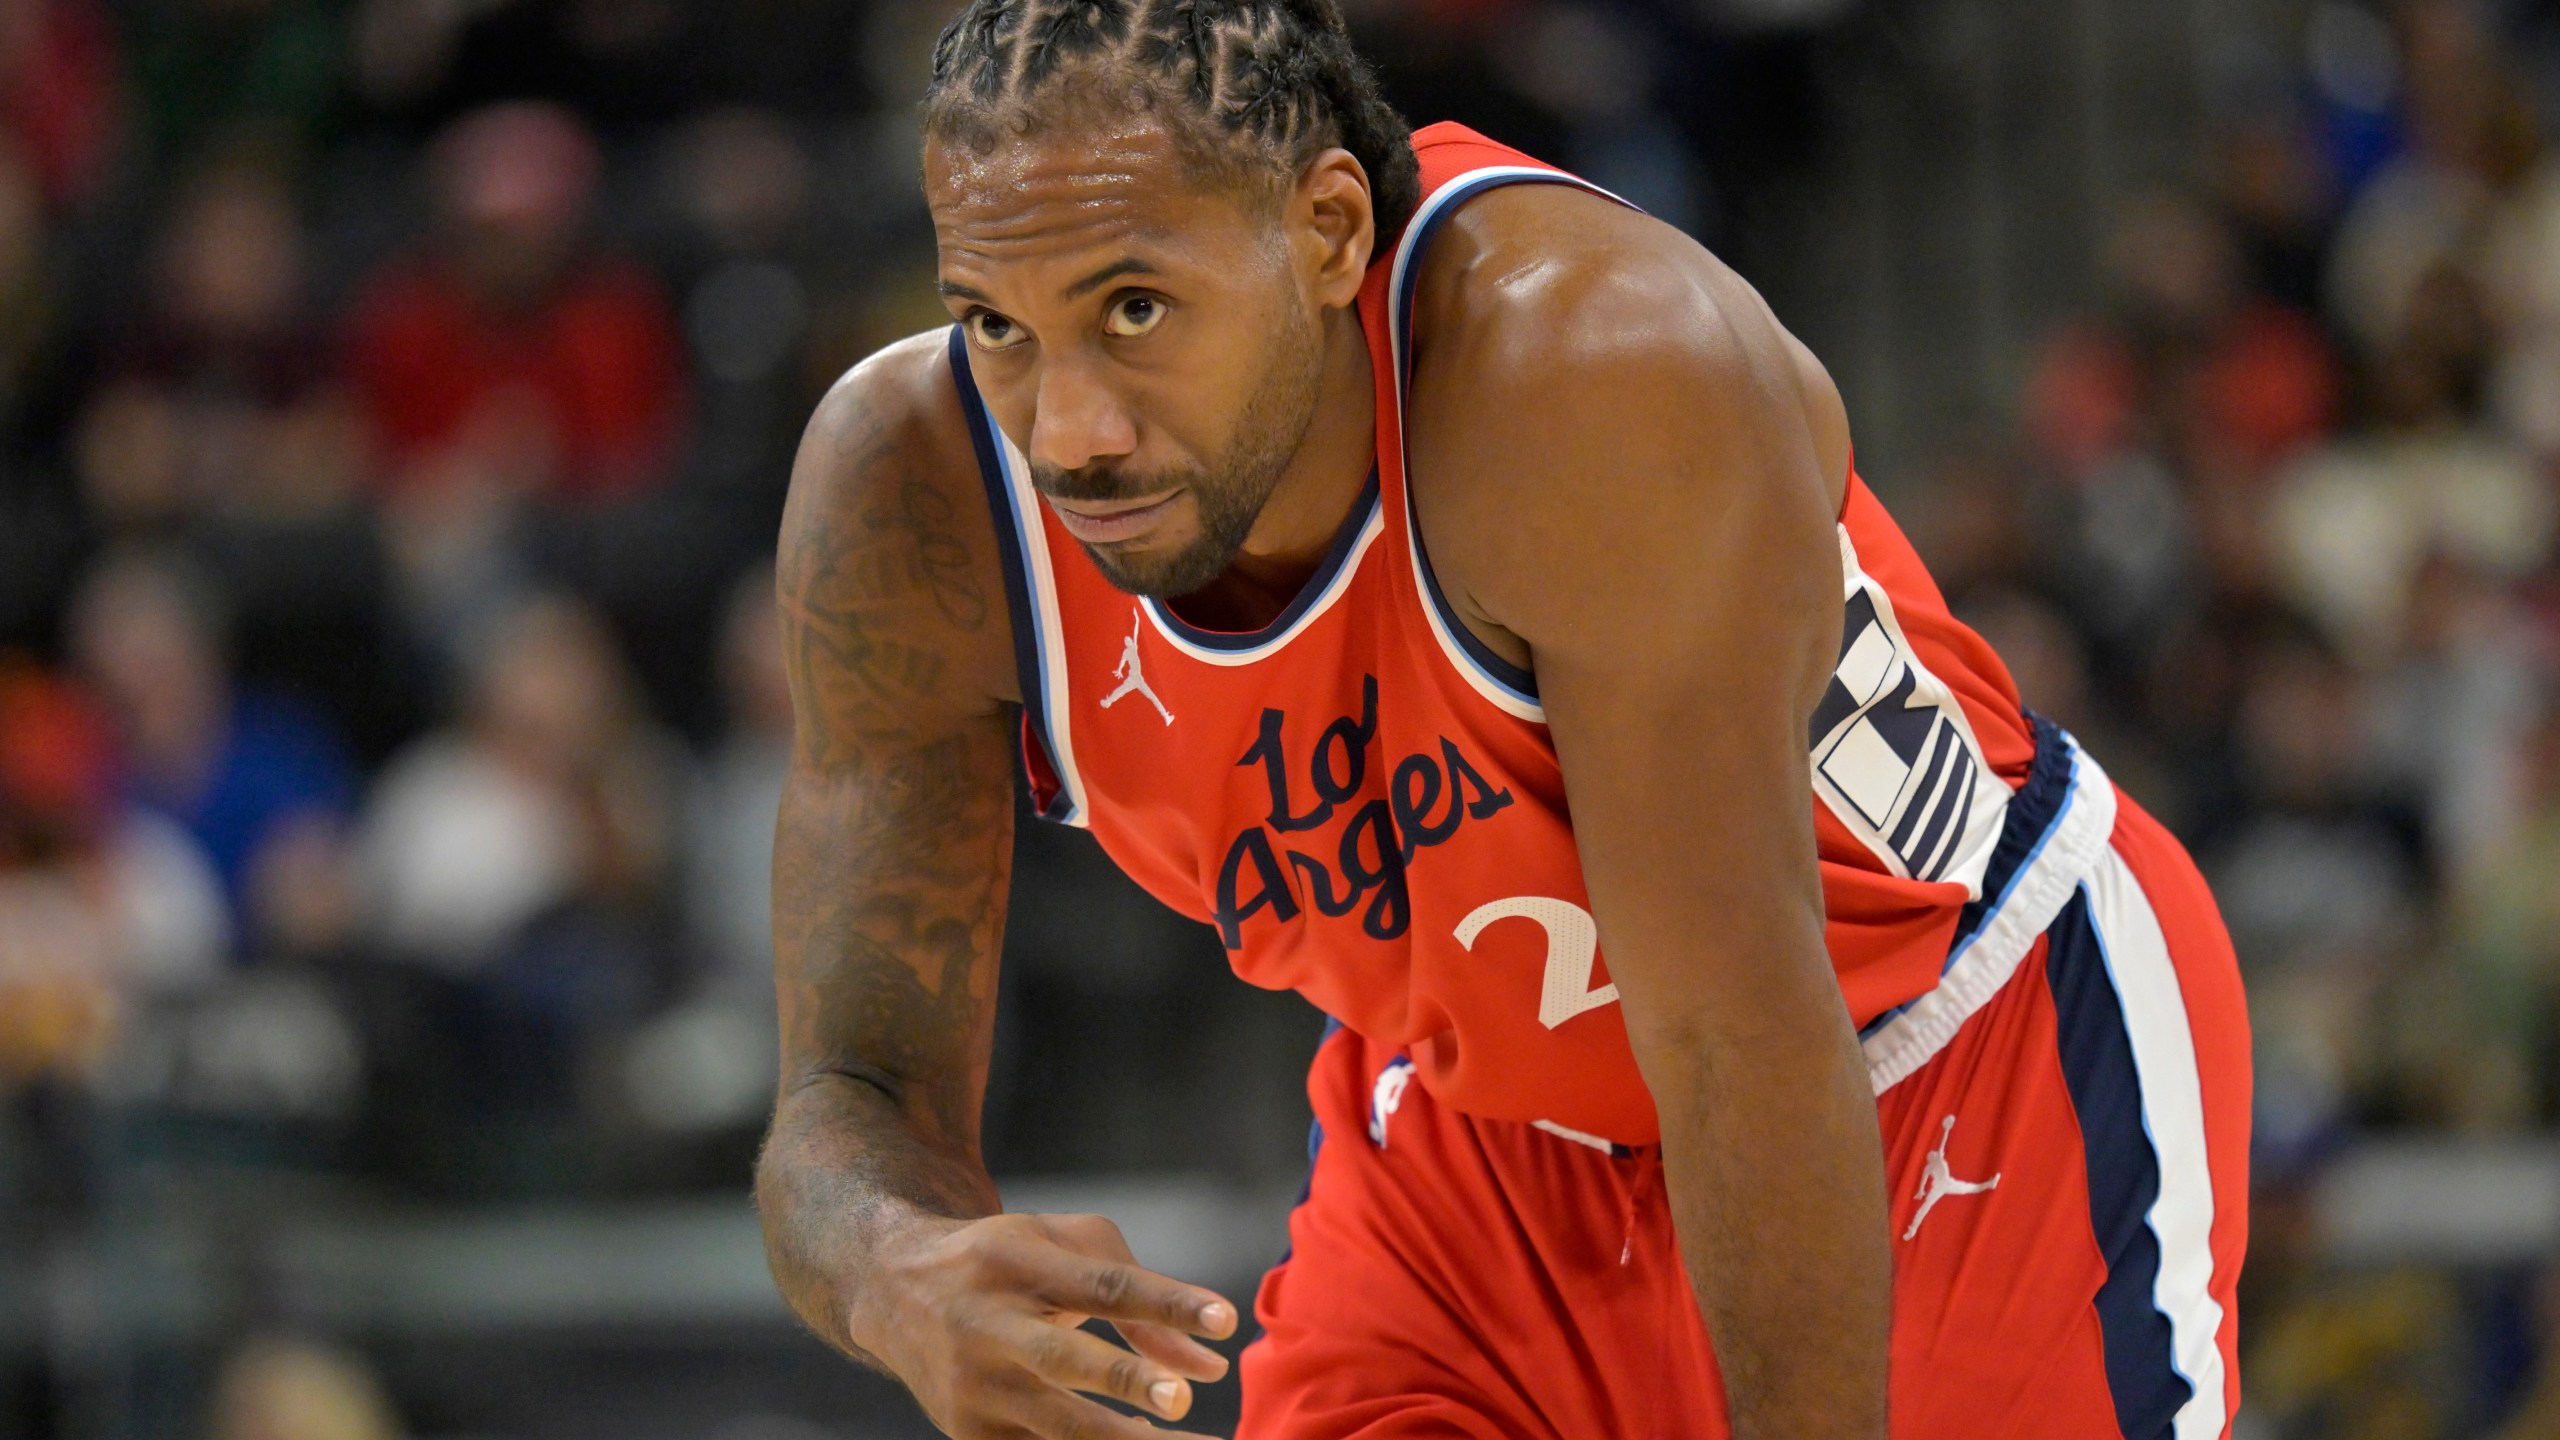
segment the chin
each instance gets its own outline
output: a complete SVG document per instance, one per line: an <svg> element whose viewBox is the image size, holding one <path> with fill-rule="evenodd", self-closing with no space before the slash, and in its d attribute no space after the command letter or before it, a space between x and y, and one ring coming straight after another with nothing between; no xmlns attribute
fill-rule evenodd
<svg viewBox="0 0 2560 1440"><path fill-rule="evenodd" d="M1146 549L1107 549L1083 546L1104 578L1117 588L1132 595L1158 599L1175 599L1204 588L1225 572L1233 558L1233 551L1195 541L1192 545L1170 550Z"/></svg>

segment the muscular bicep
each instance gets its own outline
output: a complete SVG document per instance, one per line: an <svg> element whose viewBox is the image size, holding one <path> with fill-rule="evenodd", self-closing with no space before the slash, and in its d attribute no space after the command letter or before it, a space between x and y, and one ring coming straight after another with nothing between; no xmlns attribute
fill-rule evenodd
<svg viewBox="0 0 2560 1440"><path fill-rule="evenodd" d="M1478 463L1499 477L1448 527L1467 554L1467 583L1482 608L1527 643L1564 778L1587 885L1641 1061L1710 1054L1697 1037L1796 1025L1836 998L1822 943L1822 905L1806 773L1806 725L1837 643L1841 597L1824 426L1808 412L1787 340L1740 282L1671 278L1631 296L1618 280L1597 281L1579 325L1549 326L1545 365L1489 354L1481 374L1516 376L1542 393L1483 409Z"/></svg>
<svg viewBox="0 0 2560 1440"><path fill-rule="evenodd" d="M973 1145L989 1037L1011 843L1011 731L1006 696L1010 642L989 517L975 498L964 434L938 405L949 384L929 350L889 351L840 384L813 420L796 465L778 553L777 587L795 726L794 752L777 825L773 912L785 1086L838 1076L878 1089L932 1142Z"/></svg>

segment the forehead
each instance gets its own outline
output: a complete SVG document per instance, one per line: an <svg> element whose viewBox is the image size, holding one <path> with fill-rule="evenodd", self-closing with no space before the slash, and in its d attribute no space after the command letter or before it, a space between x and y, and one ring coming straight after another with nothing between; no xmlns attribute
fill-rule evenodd
<svg viewBox="0 0 2560 1440"><path fill-rule="evenodd" d="M975 268L1086 252L1097 247L1144 248L1157 255L1204 255L1257 233L1256 215L1235 190L1205 180L1159 124L1142 118L1087 128L1063 126L1007 138L983 151L936 137L927 142L924 158L925 188L944 265Z"/></svg>

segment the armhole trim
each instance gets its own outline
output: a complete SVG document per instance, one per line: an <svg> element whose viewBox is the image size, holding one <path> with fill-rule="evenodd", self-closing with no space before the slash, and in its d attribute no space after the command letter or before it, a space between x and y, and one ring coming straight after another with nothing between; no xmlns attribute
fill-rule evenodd
<svg viewBox="0 0 2560 1440"><path fill-rule="evenodd" d="M1074 760L1069 724L1062 618L1036 498L1029 488L1027 466L991 419L970 371L964 334L956 324L950 331L950 370L966 418L993 520L1011 615L1018 677L1022 695L1026 772L1032 780L1034 809L1040 818L1083 828L1089 826L1083 782Z"/></svg>
<svg viewBox="0 0 2560 1440"><path fill-rule="evenodd" d="M1482 697L1513 717L1542 724L1546 721L1534 674L1490 650L1471 630L1448 600L1428 559L1415 502L1403 413L1411 382L1410 326L1421 252L1460 203L1493 188L1520 183L1562 184L1582 189L1632 209L1640 208L1603 188L1561 171L1536 166L1498 165L1464 172L1429 195L1408 223L1395 255L1389 285L1389 327L1394 368L1395 438L1404 477L1403 492L1409 553L1430 627L1445 656Z"/></svg>

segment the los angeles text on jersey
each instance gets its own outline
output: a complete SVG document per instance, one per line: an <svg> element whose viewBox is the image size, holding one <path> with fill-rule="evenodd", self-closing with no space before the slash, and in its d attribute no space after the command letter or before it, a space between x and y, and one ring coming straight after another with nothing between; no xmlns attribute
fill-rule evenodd
<svg viewBox="0 0 2560 1440"><path fill-rule="evenodd" d="M1283 855L1303 880L1309 898L1321 915L1338 918L1364 906L1361 927L1375 939L1403 936L1412 918L1405 870L1419 851L1448 842L1468 820L1486 820L1514 802L1510 789L1493 787L1447 736L1438 737L1437 747L1406 754L1387 771L1386 794L1359 802L1342 824L1328 861L1274 837L1308 835L1314 849L1327 849L1313 836L1358 799L1368 779L1378 724L1378 681L1364 675L1360 715L1337 717L1324 727L1293 770L1287 746L1288 712L1274 707L1261 711L1257 738L1236 764L1261 768L1271 796L1266 820L1237 833L1225 852L1217 888L1215 920L1226 949L1242 949L1242 922L1267 907L1282 922L1301 912L1281 865Z"/></svg>

